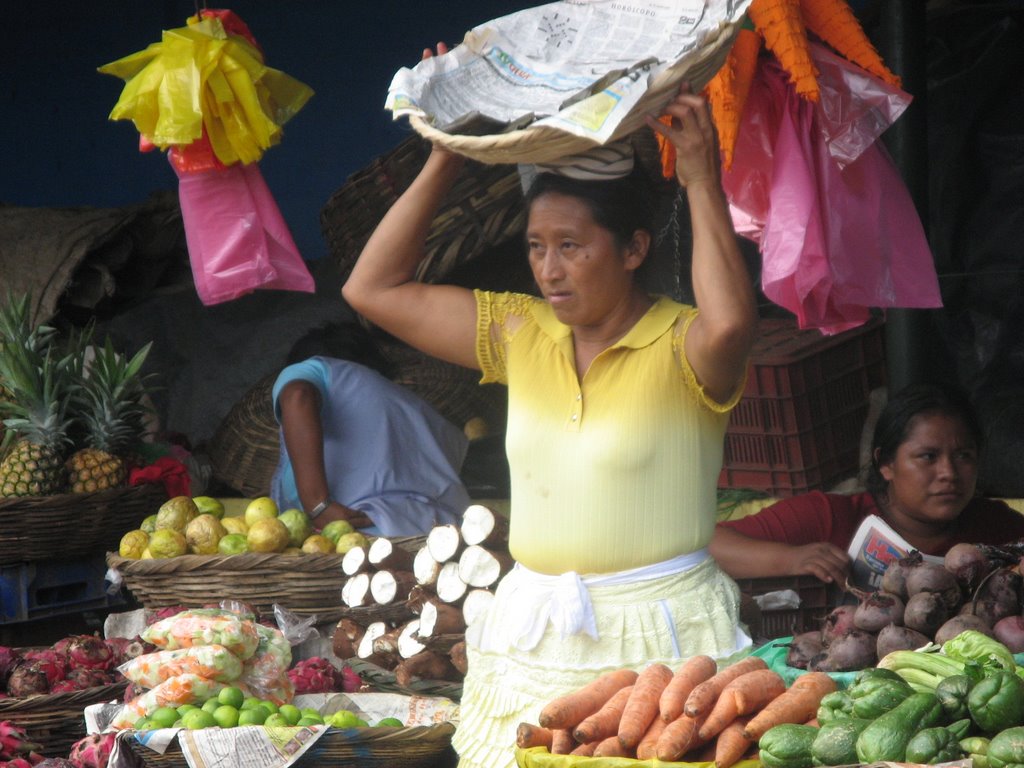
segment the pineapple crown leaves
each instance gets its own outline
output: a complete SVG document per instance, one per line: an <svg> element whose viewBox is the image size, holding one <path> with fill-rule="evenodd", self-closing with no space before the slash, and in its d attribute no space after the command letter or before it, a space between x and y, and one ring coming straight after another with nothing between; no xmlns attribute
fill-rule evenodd
<svg viewBox="0 0 1024 768"><path fill-rule="evenodd" d="M0 356L0 376L14 396L12 401L0 404L0 412L5 416L4 425L11 431L27 438L33 443L61 449L69 444L68 432L69 420L67 416L74 390L67 373L72 364L71 356L60 357L56 349L50 347L43 351L8 344Z"/></svg>

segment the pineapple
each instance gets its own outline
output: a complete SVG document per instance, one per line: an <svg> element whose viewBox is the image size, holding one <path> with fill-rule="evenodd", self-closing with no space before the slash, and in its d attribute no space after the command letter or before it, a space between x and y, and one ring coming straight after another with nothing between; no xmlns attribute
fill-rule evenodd
<svg viewBox="0 0 1024 768"><path fill-rule="evenodd" d="M70 423L68 411L71 394L70 377L71 364L68 357L60 358L51 342L55 330L46 326L33 327L29 318L30 299L26 296L18 299L9 296L6 306L0 308L0 376L9 394L9 399L0 403L0 413L4 418L6 451L0 464L0 497L46 495L62 492L65 485L63 459L69 442L68 431Z"/></svg>
<svg viewBox="0 0 1024 768"><path fill-rule="evenodd" d="M151 345L147 345L130 359L116 352L108 338L104 346L94 348L95 355L89 364L76 400L80 419L85 428L87 446L73 453L66 463L70 491L77 493L93 492L126 485L128 470L124 456L140 442L144 427L146 386L140 372Z"/></svg>

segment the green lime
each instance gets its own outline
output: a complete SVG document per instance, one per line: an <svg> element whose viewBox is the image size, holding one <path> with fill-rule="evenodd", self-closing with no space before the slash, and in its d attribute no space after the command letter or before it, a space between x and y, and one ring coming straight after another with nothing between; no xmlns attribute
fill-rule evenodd
<svg viewBox="0 0 1024 768"><path fill-rule="evenodd" d="M322 715L320 713L317 709L307 707L300 710L302 717L311 717L323 719Z"/></svg>
<svg viewBox="0 0 1024 768"><path fill-rule="evenodd" d="M221 704L212 713L215 720L221 728L233 728L239 724L240 714L239 710L233 706L225 704Z"/></svg>
<svg viewBox="0 0 1024 768"><path fill-rule="evenodd" d="M206 711L201 709L196 709L188 712L182 716L182 723L184 728L191 730L197 730L216 726L217 722L212 713Z"/></svg>
<svg viewBox="0 0 1024 768"><path fill-rule="evenodd" d="M308 716L303 716L295 725L304 727L309 726L315 726L324 725L324 722L322 718L318 716L314 717Z"/></svg>
<svg viewBox="0 0 1024 768"><path fill-rule="evenodd" d="M404 723L400 720L396 718L392 717L388 717L382 719L376 723L376 727L404 727Z"/></svg>
<svg viewBox="0 0 1024 768"><path fill-rule="evenodd" d="M267 717L263 724L266 727L291 727L293 724L289 722L285 716L279 713L274 713Z"/></svg>
<svg viewBox="0 0 1024 768"><path fill-rule="evenodd" d="M342 709L335 712L328 717L325 722L333 727L340 728L345 728L360 727L366 723L353 712L349 710Z"/></svg>
<svg viewBox="0 0 1024 768"><path fill-rule="evenodd" d="M248 709L242 709L239 713L238 726L258 725L262 725L268 716L266 710L261 707L256 707Z"/></svg>
<svg viewBox="0 0 1024 768"><path fill-rule="evenodd" d="M247 697L243 699L243 702L239 709L242 710L252 709L260 706L261 702L260 700L254 697Z"/></svg>
<svg viewBox="0 0 1024 768"><path fill-rule="evenodd" d="M134 722L133 726L132 726L134 730L141 731L152 730L154 727L148 718L142 717Z"/></svg>
<svg viewBox="0 0 1024 768"><path fill-rule="evenodd" d="M218 698L214 697L214 698L209 699L200 706L202 710L212 714L221 704Z"/></svg>
<svg viewBox="0 0 1024 768"><path fill-rule="evenodd" d="M228 705L238 709L242 708L245 700L245 696L242 690L236 687L227 687L220 691L217 698L221 704Z"/></svg>
<svg viewBox="0 0 1024 768"><path fill-rule="evenodd" d="M177 710L172 707L166 706L157 708L147 717L155 728L164 728L171 727L178 718L179 714Z"/></svg>
<svg viewBox="0 0 1024 768"><path fill-rule="evenodd" d="M260 700L260 706L267 710L268 714L276 714L279 710L278 705L272 701L266 700Z"/></svg>
<svg viewBox="0 0 1024 768"><path fill-rule="evenodd" d="M191 704L184 704L179 706L176 710L179 717L183 717L187 712L200 708L198 706Z"/></svg>
<svg viewBox="0 0 1024 768"><path fill-rule="evenodd" d="M302 716L300 709L294 705L286 703L280 706L278 711L287 721L289 725L296 725Z"/></svg>

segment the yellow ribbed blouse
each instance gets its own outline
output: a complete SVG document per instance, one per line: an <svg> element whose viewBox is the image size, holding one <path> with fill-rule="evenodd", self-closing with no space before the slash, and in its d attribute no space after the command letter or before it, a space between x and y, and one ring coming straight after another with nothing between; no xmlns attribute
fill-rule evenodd
<svg viewBox="0 0 1024 768"><path fill-rule="evenodd" d="M483 383L500 382L508 385L508 421L506 444L511 478L510 549L517 562L545 575L574 571L583 574L609 573L658 562L707 546L715 523L716 492L728 415L742 394L742 385L727 403L716 403L704 393L682 351L685 333L698 310L662 296L618 343L597 355L581 383L576 376L571 329L558 321L547 302L529 295L475 291L478 312L477 351Z"/></svg>

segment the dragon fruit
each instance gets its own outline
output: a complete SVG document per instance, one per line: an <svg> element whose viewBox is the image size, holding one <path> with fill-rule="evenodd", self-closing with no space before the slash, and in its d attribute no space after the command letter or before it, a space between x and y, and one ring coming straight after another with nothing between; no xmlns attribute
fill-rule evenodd
<svg viewBox="0 0 1024 768"><path fill-rule="evenodd" d="M65 679L51 686L50 693L55 694L88 689L94 687L109 685L114 681L113 673L98 669L72 669Z"/></svg>
<svg viewBox="0 0 1024 768"><path fill-rule="evenodd" d="M43 749L42 745L30 741L25 730L11 721L5 720L0 723L0 758L7 759L12 759L20 755L25 755Z"/></svg>
<svg viewBox="0 0 1024 768"><path fill-rule="evenodd" d="M143 641L139 636L132 638L114 637L105 639L105 642L110 649L114 659L114 666L118 666L139 656L149 652L154 648Z"/></svg>
<svg viewBox="0 0 1024 768"><path fill-rule="evenodd" d="M76 635L69 638L66 647L69 665L73 669L93 669L108 670L112 669L115 663L113 651L102 638L95 635Z"/></svg>
<svg viewBox="0 0 1024 768"><path fill-rule="evenodd" d="M341 669L342 683L342 690L347 693L360 691L364 684L362 679L352 667L346 665Z"/></svg>
<svg viewBox="0 0 1024 768"><path fill-rule="evenodd" d="M20 660L21 656L17 650L13 648L5 646L0 646L0 688L1 690L6 684L11 672Z"/></svg>
<svg viewBox="0 0 1024 768"><path fill-rule="evenodd" d="M288 677L294 686L296 694L333 692L342 690L343 686L342 673L328 660L322 657L312 657L296 663L287 673Z"/></svg>
<svg viewBox="0 0 1024 768"><path fill-rule="evenodd" d="M46 674L49 686L53 685L66 677L68 669L66 659L62 654L51 649L25 651L22 655L23 661L37 667Z"/></svg>
<svg viewBox="0 0 1024 768"><path fill-rule="evenodd" d="M15 667L8 681L7 691L10 696L18 698L47 693L50 687L49 681L45 672L34 663L24 662Z"/></svg>
<svg viewBox="0 0 1024 768"><path fill-rule="evenodd" d="M4 768L34 768L35 762L28 758L22 757L17 757L3 763ZM40 760L42 759L40 755Z"/></svg>
<svg viewBox="0 0 1024 768"><path fill-rule="evenodd" d="M91 734L76 742L72 746L68 758L69 762L76 768L106 768L110 754L112 750L116 736L114 732L98 734Z"/></svg>

